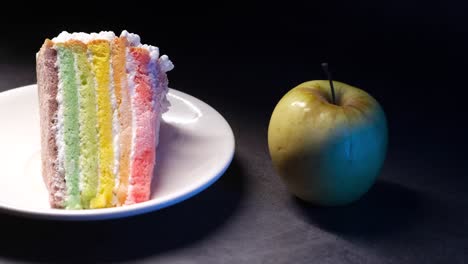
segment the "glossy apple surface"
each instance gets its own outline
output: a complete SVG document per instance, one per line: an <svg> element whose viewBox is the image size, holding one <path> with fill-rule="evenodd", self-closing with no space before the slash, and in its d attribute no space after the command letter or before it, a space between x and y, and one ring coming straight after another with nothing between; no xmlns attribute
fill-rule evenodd
<svg viewBox="0 0 468 264"><path fill-rule="evenodd" d="M329 82L319 80L302 83L285 94L275 107L271 117L268 132L268 141L270 154L275 168L290 191L299 198L320 205L342 205L350 203L358 199L369 190L378 176L386 156L388 132L385 114L378 102L366 92L360 89L340 82L334 81L336 99L335 104L331 103L331 92Z"/></svg>

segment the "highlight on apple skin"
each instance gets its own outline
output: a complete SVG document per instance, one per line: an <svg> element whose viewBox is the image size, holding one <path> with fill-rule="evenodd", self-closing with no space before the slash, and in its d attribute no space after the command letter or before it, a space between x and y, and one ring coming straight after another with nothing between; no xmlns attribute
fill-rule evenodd
<svg viewBox="0 0 468 264"><path fill-rule="evenodd" d="M268 142L270 155L274 166L288 190L301 199L320 205L329 206L343 205L351 203L359 199L371 188L379 174L386 156L388 138L387 123L384 111L377 101L371 95L360 89L340 82L334 81L336 104L331 103L330 83L324 80L304 82L290 90L277 104L272 114L268 130Z"/></svg>

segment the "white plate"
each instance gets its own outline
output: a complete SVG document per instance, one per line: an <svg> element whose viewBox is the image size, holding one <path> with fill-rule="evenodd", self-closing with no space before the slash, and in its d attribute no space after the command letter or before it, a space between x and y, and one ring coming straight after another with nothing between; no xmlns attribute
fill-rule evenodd
<svg viewBox="0 0 468 264"><path fill-rule="evenodd" d="M216 181L224 172L231 162L234 152L234 138L231 128L224 118L215 110L205 103L187 94L171 89L168 94L168 98L172 105L170 109L163 117L160 133L160 144L158 148L158 157L152 189L152 195L149 201L129 206L102 209L80 210L75 211L49 208L47 191L41 175L40 148L40 136L37 91L36 85L30 85L0 93L0 211L40 218L70 220L92 220L124 217L152 211L178 203L200 192Z"/></svg>

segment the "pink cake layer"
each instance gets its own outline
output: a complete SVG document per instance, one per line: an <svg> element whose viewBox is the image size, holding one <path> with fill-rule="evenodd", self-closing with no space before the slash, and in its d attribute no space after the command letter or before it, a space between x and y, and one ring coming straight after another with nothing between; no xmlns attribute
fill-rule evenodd
<svg viewBox="0 0 468 264"><path fill-rule="evenodd" d="M153 102L154 92L151 86L151 81L148 75L149 71L148 66L150 59L149 52L144 49L133 47L130 50L130 54L133 58L136 65L136 72L134 81L135 86L133 102L135 122L135 132L134 151L132 167L132 174L130 180L130 186L126 202L126 204L136 203L148 200L150 195L150 188L155 160L155 149L156 142L154 132L156 131L155 122L155 114L154 109L155 105Z"/></svg>

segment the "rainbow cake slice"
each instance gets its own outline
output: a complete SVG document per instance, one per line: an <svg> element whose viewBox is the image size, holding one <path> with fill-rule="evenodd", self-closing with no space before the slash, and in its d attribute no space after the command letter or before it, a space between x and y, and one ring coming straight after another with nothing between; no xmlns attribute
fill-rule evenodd
<svg viewBox="0 0 468 264"><path fill-rule="evenodd" d="M101 208L134 204L148 200L155 162L161 115L167 110L169 105L166 99L168 81L166 72L172 69L173 65L166 55L159 56L159 48L141 44L139 36L123 31L119 38L113 32L87 33L71 33L63 32L52 40L47 39L37 54L37 78L40 106L42 173L50 195L50 205L55 208L76 209Z"/></svg>

